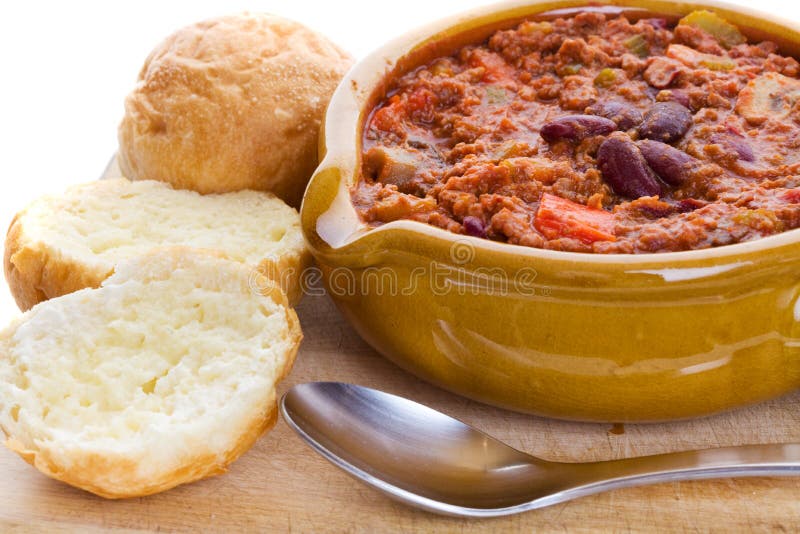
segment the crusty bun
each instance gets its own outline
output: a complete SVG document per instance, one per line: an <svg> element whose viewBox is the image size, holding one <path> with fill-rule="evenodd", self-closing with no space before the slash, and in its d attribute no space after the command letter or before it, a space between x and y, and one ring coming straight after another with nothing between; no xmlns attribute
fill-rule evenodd
<svg viewBox="0 0 800 534"><path fill-rule="evenodd" d="M279 287L265 280L258 282L262 292L254 291L249 269L240 264L188 249L164 249L124 263L97 289L86 289L39 304L0 333L0 425L7 438L5 444L44 474L110 499L151 494L222 472L277 421L275 384L289 373L302 336L297 318Z"/></svg>
<svg viewBox="0 0 800 534"><path fill-rule="evenodd" d="M351 63L350 57L324 37L293 21L266 14L243 14L214 19L188 26L171 35L150 54L141 70L136 87L125 101L126 112L119 129L119 161L121 170L128 178L166 181L179 188L196 190L201 193L217 193L251 189L271 191L294 207L299 206L307 182L317 164L318 134L325 109L333 91Z"/></svg>
<svg viewBox="0 0 800 534"><path fill-rule="evenodd" d="M298 212L270 193L247 191L215 195L201 195L192 191L174 190L167 184L155 181L131 181L119 178L92 182L71 187L62 195L41 197L15 216L8 231L5 246L5 273L12 294L23 311L42 301L88 287L96 287L111 274L118 263L146 252L156 247L180 245L217 251L279 281L293 303L300 299L300 282L302 270L310 263L310 257L303 240Z"/></svg>

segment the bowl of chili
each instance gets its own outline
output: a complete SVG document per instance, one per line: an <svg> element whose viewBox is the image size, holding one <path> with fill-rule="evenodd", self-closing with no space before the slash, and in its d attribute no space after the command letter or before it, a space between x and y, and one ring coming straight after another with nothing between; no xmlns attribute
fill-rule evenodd
<svg viewBox="0 0 800 534"><path fill-rule="evenodd" d="M466 397L514 410L558 418L592 421L637 422L697 417L775 397L800 386L800 288L795 274L800 265L800 164L800 130L795 120L800 91L800 25L775 17L716 2L624 1L606 2L506 2L426 26L385 45L355 66L332 97L320 141L321 162L307 189L301 213L304 231L331 297L360 334L383 355L421 378Z"/></svg>

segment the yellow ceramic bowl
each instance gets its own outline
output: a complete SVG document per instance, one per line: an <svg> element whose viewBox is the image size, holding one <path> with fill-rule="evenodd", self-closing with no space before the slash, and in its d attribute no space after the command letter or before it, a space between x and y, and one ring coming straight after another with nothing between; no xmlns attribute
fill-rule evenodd
<svg viewBox="0 0 800 534"><path fill-rule="evenodd" d="M595 255L541 250L457 235L414 221L398 221L370 229L358 219L348 192L359 176L362 131L367 115L393 78L437 55L445 54L540 12L580 6L586 2L565 0L549 2L508 2L433 24L389 43L359 63L339 87L330 104L321 143L323 159L307 189L302 209L303 230L333 299L362 336L382 354L423 379L470 398L519 411L561 418L595 421L650 421L700 416L782 395L800 385L800 229L752 242L699 251L637 255ZM798 54L800 26L785 20L718 3L675 3L663 1L605 0L599 4L642 9L664 15L683 15L696 8L712 8L754 38L772 37L786 54Z"/></svg>

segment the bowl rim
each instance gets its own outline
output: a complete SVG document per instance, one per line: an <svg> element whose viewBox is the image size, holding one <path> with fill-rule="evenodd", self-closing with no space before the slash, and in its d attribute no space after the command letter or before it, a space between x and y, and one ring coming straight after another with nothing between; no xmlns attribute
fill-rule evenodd
<svg viewBox="0 0 800 534"><path fill-rule="evenodd" d="M370 226L359 218L350 197L350 188L360 176L361 140L364 124L371 109L367 109L378 87L389 79L402 60L422 48L466 32L537 14L565 10L618 8L629 12L639 10L659 12L658 7L684 13L697 9L713 9L727 18L737 18L735 24L775 35L781 29L785 40L800 46L800 22L719 0L684 2L673 0L506 0L469 10L422 25L387 42L358 61L343 78L330 100L319 138L321 160L308 184L301 208L303 232L313 253L343 253L366 239L390 236L399 233L426 237L448 248L455 243L469 243L476 252L509 255L522 259L555 260L576 264L623 265L627 268L715 261L740 260L800 243L800 228L749 241L709 248L672 252L632 253L598 253L559 251L524 246L454 233L432 225L412 220L397 220L377 226ZM346 232L322 237L319 233L320 219L331 209L343 210L335 218L348 224ZM331 171L338 173L338 183L332 198L319 198L319 182Z"/></svg>

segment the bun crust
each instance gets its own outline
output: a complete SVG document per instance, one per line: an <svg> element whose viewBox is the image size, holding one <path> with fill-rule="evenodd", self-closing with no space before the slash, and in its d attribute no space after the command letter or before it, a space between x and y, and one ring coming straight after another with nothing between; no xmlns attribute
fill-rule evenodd
<svg viewBox="0 0 800 534"><path fill-rule="evenodd" d="M107 453L89 453L81 456L67 468L57 460L49 450L30 449L16 438L8 438L5 443L6 447L16 453L28 463L47 476L109 499L116 499L146 496L165 491L176 486L225 473L228 465L234 461L253 446L256 440L275 426L278 416L277 403L273 397L267 412L249 422L246 433L221 457L211 454L197 455L180 467L168 472L161 473L158 477L146 481L136 480L137 462L121 456L116 457Z"/></svg>
<svg viewBox="0 0 800 534"><path fill-rule="evenodd" d="M335 88L352 62L349 56L326 38L295 22L266 14L244 14L209 20L183 28L166 39L150 54L141 70L136 87L125 101L125 115L119 128L119 164L124 175L131 179L148 179L166 181L178 188L195 190L201 193L218 193L249 189L271 191L294 207L299 207L308 179L317 165L317 142L324 111Z"/></svg>
<svg viewBox="0 0 800 534"><path fill-rule="evenodd" d="M24 211L13 217L6 236L4 255L4 272L10 290L19 308L24 311L45 300L86 288L95 288L110 275L113 269L104 269L85 265L75 259L55 254L46 246L26 246L26 239L20 218Z"/></svg>
<svg viewBox="0 0 800 534"><path fill-rule="evenodd" d="M110 499L143 496L221 473L277 422L276 384L290 372L302 337L299 322L280 288L266 280L259 281L260 294L253 291L249 270L240 264L189 249L163 249L125 263L98 289L87 289L37 305L0 333L0 427L7 437L6 446L48 476Z"/></svg>

